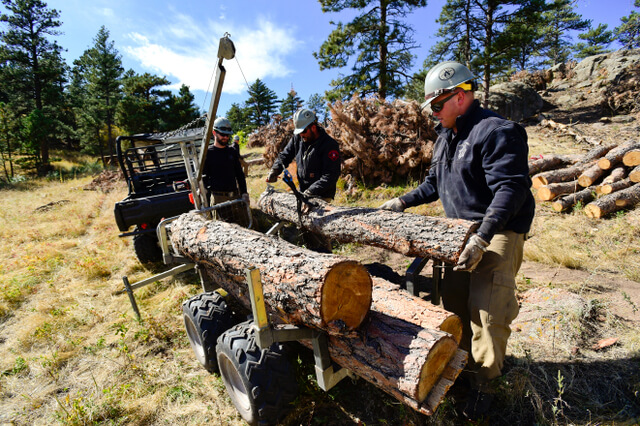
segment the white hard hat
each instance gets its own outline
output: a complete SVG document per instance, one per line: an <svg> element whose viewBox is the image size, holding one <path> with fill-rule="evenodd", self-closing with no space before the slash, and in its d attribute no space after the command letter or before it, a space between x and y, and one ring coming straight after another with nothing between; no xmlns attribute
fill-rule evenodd
<svg viewBox="0 0 640 426"><path fill-rule="evenodd" d="M213 127L214 131L218 132L218 133L226 135L231 135L233 132L229 120L224 117L219 117L214 121L214 125Z"/></svg>
<svg viewBox="0 0 640 426"><path fill-rule="evenodd" d="M301 133L311 124L315 122L317 118L314 112L306 108L300 108L294 115L293 120L295 129L293 133L296 135Z"/></svg>
<svg viewBox="0 0 640 426"><path fill-rule="evenodd" d="M438 64L429 70L425 78L425 101L422 105L422 108L426 107L436 98L444 93L450 92L457 87L461 87L465 90L476 90L475 76L466 66L454 61L446 61Z"/></svg>

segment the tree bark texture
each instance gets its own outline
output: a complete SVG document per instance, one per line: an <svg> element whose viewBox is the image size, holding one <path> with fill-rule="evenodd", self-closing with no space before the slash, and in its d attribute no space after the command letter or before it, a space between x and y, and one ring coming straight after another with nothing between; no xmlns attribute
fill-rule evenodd
<svg viewBox="0 0 640 426"><path fill-rule="evenodd" d="M456 331L462 324L457 316L435 307L428 309L424 300L406 294L388 281L376 278L375 293L378 299L358 328L334 327L323 327L325 323L332 323L330 318L319 321L326 297L320 297L318 287L327 287L325 276L330 275L333 265L343 265L348 262L356 266L362 265L335 255L316 253L293 245L283 240L220 221L208 221L195 213L186 213L171 224L171 243L177 251L200 265L211 278L246 307L250 307L245 270L250 265L260 268L266 308L273 324L290 323L324 329L327 333L329 354L334 362L352 371L413 408L426 414L432 414L446 392L466 363L466 352L459 350L456 338L444 330ZM335 285L339 287L339 302L346 303L358 298L356 305L368 307L372 296L370 275L359 277L358 281L368 281L370 292L363 295L362 284L353 282L353 275L339 276ZM395 317L394 313L401 309L393 304L402 302L406 319ZM302 344L311 347L311 342L303 340ZM332 322L352 322L336 319ZM430 311L433 318L426 318ZM429 323L430 328L420 325Z"/></svg>
<svg viewBox="0 0 640 426"><path fill-rule="evenodd" d="M640 143L636 142L628 142L614 148L601 158L597 162L598 166L604 170L608 170L622 162L624 155L628 152L632 150L636 150L640 149Z"/></svg>
<svg viewBox="0 0 640 426"><path fill-rule="evenodd" d="M589 203L595 199L595 187L589 187L579 191L558 199L552 203L552 206L555 211L562 212L567 210L571 208L580 202L580 203L584 204Z"/></svg>
<svg viewBox="0 0 640 426"><path fill-rule="evenodd" d="M623 159L623 164L630 167L634 167L640 165L640 149L636 149L628 152L624 154Z"/></svg>
<svg viewBox="0 0 640 426"><path fill-rule="evenodd" d="M567 156L555 155L547 155L537 159L529 161L529 175L532 176L539 173L550 170L556 169L567 166L574 163L575 159Z"/></svg>
<svg viewBox="0 0 640 426"><path fill-rule="evenodd" d="M610 174L602 180L602 185L610 184L617 181L624 179L627 175L627 168L623 166L619 166L611 170Z"/></svg>
<svg viewBox="0 0 640 426"><path fill-rule="evenodd" d="M171 243L180 254L205 267L216 283L247 306L251 307L246 282L246 269L253 265L261 271L265 302L271 313L276 314L288 323L313 327L332 333L353 329L359 326L370 309L372 294L372 279L364 267L358 262L339 256L316 253L296 246L277 238L221 221L207 221L196 213L186 213L171 223Z"/></svg>
<svg viewBox="0 0 640 426"><path fill-rule="evenodd" d="M636 184L628 188L620 190L604 196L588 204L585 208L585 212L588 217L596 218L600 218L617 211L637 204L640 199L640 184Z"/></svg>
<svg viewBox="0 0 640 426"><path fill-rule="evenodd" d="M475 223L466 220L429 217L408 213L401 213L372 208L359 208L337 207L320 200L312 199L318 205L302 216L302 224L298 218L295 195L288 193L283 193L267 190L261 195L258 205L262 211L280 220L292 222L312 232L320 234L342 243L355 242L387 249L409 256L431 258L441 260L447 263L456 263L461 252L468 238L475 229Z"/></svg>
<svg viewBox="0 0 640 426"><path fill-rule="evenodd" d="M574 193L581 187L578 182L578 180L572 180L574 181L554 183L542 186L538 189L536 195L540 200L545 201L549 201L563 195Z"/></svg>
<svg viewBox="0 0 640 426"><path fill-rule="evenodd" d="M583 171L578 178L578 182L580 186L585 187L585 188L591 186L603 176L606 172L606 170L602 169L597 163L592 165Z"/></svg>
<svg viewBox="0 0 640 426"><path fill-rule="evenodd" d="M581 163L570 167L543 172L536 175L532 178L532 187L536 189L546 185L576 180L584 171L594 163L586 164Z"/></svg>

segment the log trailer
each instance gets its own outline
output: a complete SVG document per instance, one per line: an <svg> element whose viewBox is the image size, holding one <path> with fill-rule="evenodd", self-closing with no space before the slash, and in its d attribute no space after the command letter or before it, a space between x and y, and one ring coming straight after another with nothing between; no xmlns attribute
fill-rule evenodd
<svg viewBox="0 0 640 426"><path fill-rule="evenodd" d="M277 223L265 234L213 219L212 212L238 200L210 206L201 180L204 161L225 73L221 60L234 58L235 48L227 34L220 41L213 96L201 142L187 131L173 133L162 138L163 145L179 146L188 184L183 187L196 208L187 213L160 220L155 229L164 264L178 266L132 285L124 276L124 289L117 293L127 293L136 315L141 318L132 290L164 278L193 268L199 273L203 292L182 303L186 332L197 361L209 372L219 372L234 406L248 424L274 424L286 412L297 393L297 383L287 355L290 342L298 342L313 351L317 385L326 392L346 377L366 379L417 411L427 415L433 414L466 363L468 353L458 348L461 326L459 318L415 296L418 291L416 277L429 259L417 256L407 272L406 291L386 281L371 277L361 264L332 254L316 254L280 239L276 236L286 220ZM322 290L309 290L308 298L292 308L286 292L301 293L302 286L288 282L290 277L306 284L322 281ZM248 241L241 253L225 252L224 238ZM204 250L204 257L190 251L198 242L214 242ZM279 268L269 268L270 261L279 255L287 259ZM408 301L414 304L420 312L411 312ZM435 267L434 281L438 281L440 268ZM329 207L319 204L314 207L326 212ZM381 216L405 214L384 211ZM308 272L315 267L319 272ZM457 225L448 223L445 228Z"/></svg>

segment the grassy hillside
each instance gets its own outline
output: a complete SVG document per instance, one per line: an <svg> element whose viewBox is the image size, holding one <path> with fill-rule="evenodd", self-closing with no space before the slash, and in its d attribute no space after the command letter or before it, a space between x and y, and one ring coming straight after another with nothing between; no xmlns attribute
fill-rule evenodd
<svg viewBox="0 0 640 426"><path fill-rule="evenodd" d="M197 362L189 345L182 321L181 303L201 291L195 275L185 274L135 290L143 321L136 320L126 295L114 295L126 274L132 283L151 275L136 262L129 239L119 239L112 206L127 194L123 183L111 191L85 190L92 177L64 179L31 181L0 190L0 236L3 242L0 251L0 423L25 425L38 424L136 424L244 425L231 403L218 376L207 373ZM511 341L507 373L492 416L492 424L598 424L615 420L629 423L640 414L640 379L639 340L634 326L616 317L605 303L574 282L565 285L568 296L546 316L544 301L522 310L531 317ZM591 271L611 271L640 282L639 241L640 215L636 210L605 220L588 220L578 211L560 216L541 206L526 251L527 260ZM343 424L461 424L455 388L434 417L421 416L364 382L346 380L326 394L314 384L311 352L300 348L295 362L302 392L284 425ZM364 189L350 195L340 191L335 204L373 206L407 191L407 187ZM368 262L382 260L401 272L411 260L354 245L335 247L338 252ZM261 166L250 169L250 192L254 202L264 188L265 169ZM619 336L619 343L609 350L597 351L590 348L594 337ZM521 294L531 296L540 284L522 276L519 283ZM440 215L438 204L412 210L420 214ZM546 290L560 288L561 283L541 283Z"/></svg>

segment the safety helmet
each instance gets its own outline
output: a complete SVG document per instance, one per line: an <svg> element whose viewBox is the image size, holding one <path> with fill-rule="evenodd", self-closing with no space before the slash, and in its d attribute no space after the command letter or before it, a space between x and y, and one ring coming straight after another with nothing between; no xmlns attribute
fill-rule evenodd
<svg viewBox="0 0 640 426"><path fill-rule="evenodd" d="M306 108L301 108L294 114L293 119L295 129L293 133L297 135L301 133L311 124L315 122L317 118L314 112Z"/></svg>
<svg viewBox="0 0 640 426"><path fill-rule="evenodd" d="M425 78L425 101L422 105L422 109L426 107L436 98L444 93L450 92L457 87L461 87L464 91L472 91L477 89L474 75L466 66L454 61L446 61L436 65L430 69Z"/></svg>
<svg viewBox="0 0 640 426"><path fill-rule="evenodd" d="M239 140L239 135L235 135L233 138L234 141L238 142Z"/></svg>
<svg viewBox="0 0 640 426"><path fill-rule="evenodd" d="M219 117L214 121L214 125L213 127L214 131L218 132L218 133L226 135L230 135L234 132L232 132L231 124L227 118L223 117Z"/></svg>

